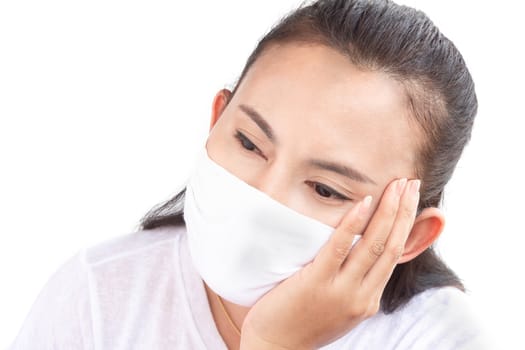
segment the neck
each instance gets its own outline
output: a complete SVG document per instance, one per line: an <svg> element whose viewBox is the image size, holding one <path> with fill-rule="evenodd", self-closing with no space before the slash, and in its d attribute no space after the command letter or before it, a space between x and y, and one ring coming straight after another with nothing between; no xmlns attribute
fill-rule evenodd
<svg viewBox="0 0 525 350"><path fill-rule="evenodd" d="M217 328L221 336L228 347L228 349L239 349L240 338L236 331L227 319L228 315L237 328L239 330L241 329L245 318L250 309L251 308L234 304L224 299L221 299L225 310L223 310L215 292L214 292L204 283L209 305ZM228 314L227 316L224 311Z"/></svg>

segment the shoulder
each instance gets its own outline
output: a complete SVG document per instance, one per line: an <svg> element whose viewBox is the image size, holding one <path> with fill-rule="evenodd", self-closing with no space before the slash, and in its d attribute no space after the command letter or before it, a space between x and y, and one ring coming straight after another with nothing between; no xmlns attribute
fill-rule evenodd
<svg viewBox="0 0 525 350"><path fill-rule="evenodd" d="M406 345L417 344L419 348L432 349L436 348L443 349L486 349L488 345L485 333L473 307L469 295L454 287L443 287L441 288L433 288L417 295L403 308L393 315L392 319L398 323L403 322L402 327L405 333L400 341Z"/></svg>
<svg viewBox="0 0 525 350"><path fill-rule="evenodd" d="M454 287L442 287L427 290L413 297L407 304L390 314L379 313L362 323L349 333L345 343L359 349L449 349L488 349L488 344L483 329L476 316L468 295Z"/></svg>
<svg viewBox="0 0 525 350"><path fill-rule="evenodd" d="M432 319L438 316L445 322L440 322L444 325L457 319L467 317L470 315L469 297L466 293L454 287L442 287L438 288L431 288L413 297L406 305L395 312L396 316L403 315L408 315L416 319Z"/></svg>
<svg viewBox="0 0 525 350"><path fill-rule="evenodd" d="M153 252L160 251L167 249L172 249L174 245L178 245L184 227L162 227L154 229L138 231L119 236L84 249L80 254L83 261L87 266L93 267L101 265L105 265L122 260L128 261L131 259L143 257L149 255Z"/></svg>
<svg viewBox="0 0 525 350"><path fill-rule="evenodd" d="M93 349L90 335L92 335L89 285L82 251L69 258L52 274L38 294L22 324L17 336L9 349L33 349L37 348L45 350L56 349Z"/></svg>
<svg viewBox="0 0 525 350"><path fill-rule="evenodd" d="M90 286L90 292L96 296L98 306L104 308L112 307L123 302L127 299L136 301L134 295L150 295L156 291L154 285L165 285L171 283L176 283L180 272L179 248L182 235L183 227L163 227L150 230L139 231L117 237L88 248L84 250L81 256Z"/></svg>
<svg viewBox="0 0 525 350"><path fill-rule="evenodd" d="M109 317L113 323L118 319L123 320L137 312L152 312L156 311L152 300L169 302L168 298L173 295L173 288L177 291L182 289L180 250L184 227L165 227L149 230L139 231L117 237L113 239L88 248L84 251L83 258L90 287L90 292L97 302L91 306L101 323L107 322Z"/></svg>
<svg viewBox="0 0 525 350"><path fill-rule="evenodd" d="M66 260L50 277L34 302L15 340L10 349L22 349L35 348L36 344L42 349L91 349L97 346L92 342L100 332L105 332L99 326L103 323L107 326L108 312L112 312L119 316L127 316L118 312L123 304L131 305L134 293L152 290L157 291L159 283L174 278L172 273L177 265L178 258L177 254L182 228L167 227L150 230L139 231L127 234L84 248Z"/></svg>

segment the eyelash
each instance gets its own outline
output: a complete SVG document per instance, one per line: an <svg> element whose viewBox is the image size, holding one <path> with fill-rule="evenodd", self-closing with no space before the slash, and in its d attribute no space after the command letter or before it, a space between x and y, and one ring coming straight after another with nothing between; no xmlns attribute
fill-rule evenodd
<svg viewBox="0 0 525 350"><path fill-rule="evenodd" d="M242 148L250 152L254 152L254 151L265 159L267 159L262 153L258 147L247 137L241 132L237 130L235 136L239 143Z"/></svg>
<svg viewBox="0 0 525 350"><path fill-rule="evenodd" d="M332 198L335 200L347 201L351 199L343 195L332 188L328 186L321 183L308 181L307 183L315 192L319 196L326 200ZM237 130L234 136L238 141L240 146L245 150L251 152L255 152L265 159L267 159L262 153L258 147L247 137L243 133ZM321 189L328 192L329 196L324 196L319 193L317 189Z"/></svg>
<svg viewBox="0 0 525 350"><path fill-rule="evenodd" d="M307 182L308 185L311 186L316 193L318 195L324 199L328 199L332 198L335 200L347 201L352 199L345 196L328 186L320 183L314 182ZM330 197L325 196L321 195L317 190L320 188L329 193Z"/></svg>

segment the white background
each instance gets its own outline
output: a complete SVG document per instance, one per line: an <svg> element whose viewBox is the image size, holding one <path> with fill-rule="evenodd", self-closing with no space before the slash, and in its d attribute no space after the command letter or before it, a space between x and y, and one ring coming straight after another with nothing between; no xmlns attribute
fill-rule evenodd
<svg viewBox="0 0 525 350"><path fill-rule="evenodd" d="M81 248L135 230L140 218L154 205L171 197L182 187L197 151L206 139L212 98L218 89L232 86L257 41L281 15L299 2L290 0L256 1L61 1L19 1L0 2L0 304L0 347L4 348L15 336L39 291L50 276L65 260ZM523 20L516 1L407 0L402 2L424 10L461 51L475 79L480 107L472 139L447 190L445 207L448 223L439 245L442 255L465 281L477 311L502 349L517 348L522 341L525 289L523 285L524 227L524 137L523 80Z"/></svg>

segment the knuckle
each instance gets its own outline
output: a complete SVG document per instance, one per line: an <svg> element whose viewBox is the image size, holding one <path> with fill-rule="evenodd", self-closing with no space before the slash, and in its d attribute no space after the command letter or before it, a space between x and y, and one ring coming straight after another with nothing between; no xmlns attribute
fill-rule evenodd
<svg viewBox="0 0 525 350"><path fill-rule="evenodd" d="M397 202L395 203L393 203L390 208L392 217L396 218L395 217L399 211L400 208L399 204L401 203Z"/></svg>
<svg viewBox="0 0 525 350"><path fill-rule="evenodd" d="M362 317L366 316L368 311L366 307L363 306L367 304L361 303L353 303L348 309L348 317L349 319L353 319L357 317Z"/></svg>
<svg viewBox="0 0 525 350"><path fill-rule="evenodd" d="M398 211L398 209L394 204L390 204L385 208L385 212L386 216L391 217L395 217Z"/></svg>
<svg viewBox="0 0 525 350"><path fill-rule="evenodd" d="M355 223L351 223L353 224L346 225L344 228L345 235L346 234L356 234L357 230L355 226L356 226Z"/></svg>
<svg viewBox="0 0 525 350"><path fill-rule="evenodd" d="M365 316L367 318L374 316L379 310L380 308L380 302L378 301L376 301L371 303L366 311Z"/></svg>
<svg viewBox="0 0 525 350"><path fill-rule="evenodd" d="M363 298L357 298L357 300L353 300L353 303L349 304L347 308L347 315L349 319L355 320L355 318L364 319L368 318L376 314L380 309L380 300L371 300L369 295L367 298L363 296Z"/></svg>
<svg viewBox="0 0 525 350"><path fill-rule="evenodd" d="M413 211L412 208L404 206L405 207L402 207L400 211L400 215L402 219L409 220L411 219L413 215Z"/></svg>
<svg viewBox="0 0 525 350"><path fill-rule="evenodd" d="M385 249L385 242L381 240L377 240L373 241L369 248L369 251L372 256L376 258L382 255Z"/></svg>
<svg viewBox="0 0 525 350"><path fill-rule="evenodd" d="M388 252L389 255L393 261L397 261L402 255L404 251L404 246L399 244L391 247L389 247Z"/></svg>
<svg viewBox="0 0 525 350"><path fill-rule="evenodd" d="M379 212L381 216L388 217L395 217L397 213L399 204L392 199L390 198L385 198L381 203L378 209L378 213Z"/></svg>
<svg viewBox="0 0 525 350"><path fill-rule="evenodd" d="M337 260L341 262L345 260L348 254L348 248L342 245L339 245L334 248L334 255Z"/></svg>

